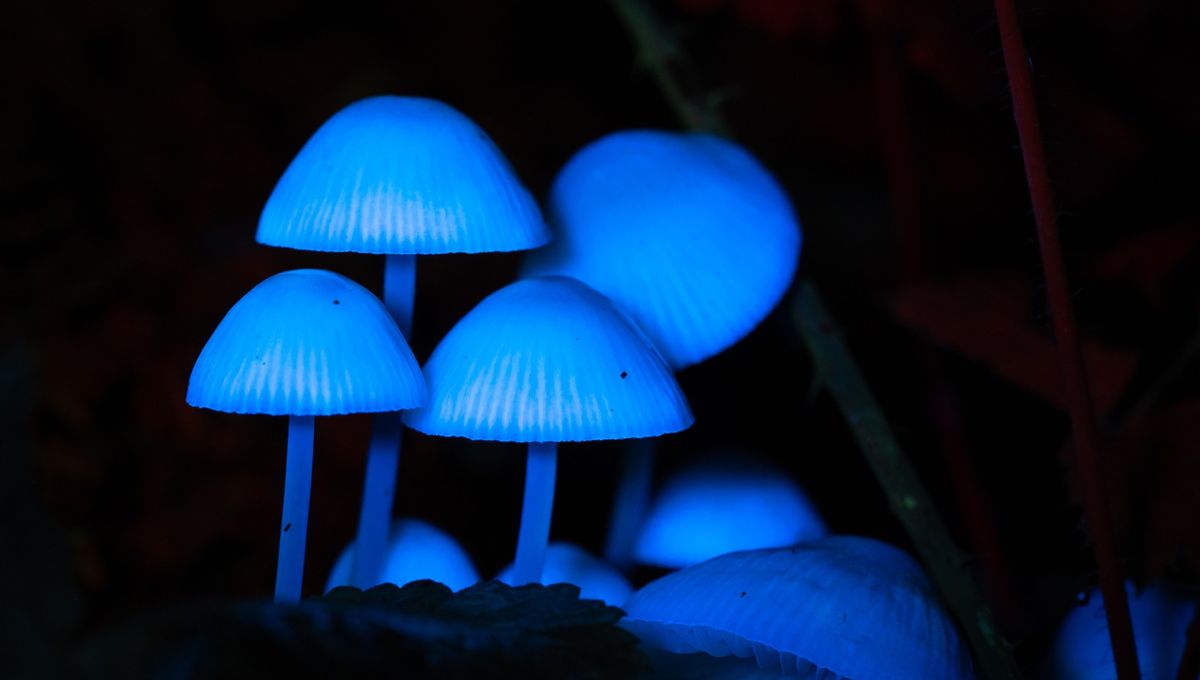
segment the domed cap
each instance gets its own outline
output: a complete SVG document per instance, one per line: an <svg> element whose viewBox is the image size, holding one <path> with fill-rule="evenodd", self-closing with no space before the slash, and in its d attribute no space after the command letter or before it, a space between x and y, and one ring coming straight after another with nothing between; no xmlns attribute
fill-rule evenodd
<svg viewBox="0 0 1200 680"><path fill-rule="evenodd" d="M456 591L473 585L480 580L470 557L457 541L441 530L421 520L408 518L396 520L392 525L384 573L378 583L391 583L400 586L416 580L429 579L439 582ZM326 586L326 592L338 586L349 585L355 550L353 543L340 554L335 563Z"/></svg>
<svg viewBox="0 0 1200 680"><path fill-rule="evenodd" d="M256 239L262 244L308 250L389 254L470 253L519 250L539 246L550 238L537 206L491 139L466 116L437 100L382 95L353 103L332 116L306 143L277 184L261 215Z"/></svg>
<svg viewBox="0 0 1200 680"><path fill-rule="evenodd" d="M1132 585L1127 584L1131 620L1134 631L1141 677L1147 680L1174 680L1184 653L1188 626L1196 612L1197 597L1165 585L1151 585L1138 594ZM1050 660L1049 676L1061 680L1116 680L1117 676L1102 596L1098 589L1093 589L1085 604L1071 611L1061 625Z"/></svg>
<svg viewBox="0 0 1200 680"><path fill-rule="evenodd" d="M574 544L562 542L548 544L545 562L540 582L544 584L567 583L575 585L580 589L580 598L600 600L611 606L622 607L632 592L632 588L624 576L613 567ZM514 566L510 564L497 576L497 580L511 585Z"/></svg>
<svg viewBox="0 0 1200 680"><path fill-rule="evenodd" d="M835 536L789 548L730 553L676 572L651 583L633 595L625 608L628 614L622 624L650 645L681 654L702 652L715 656L756 657L759 666L803 675L823 672L857 680L899 679L946 680L973 677L970 659L949 616L941 607L921 569L906 554L890 546L867 538Z"/></svg>
<svg viewBox="0 0 1200 680"><path fill-rule="evenodd" d="M801 237L798 223L784 191L759 163L738 145L713 136L652 131L627 131L608 135L579 151L560 172L549 195L548 216L556 232L553 243L527 257L524 275L560 274L577 278L603 293L634 318L676 370L714 356L744 337L771 312L788 288L797 266Z"/></svg>
<svg viewBox="0 0 1200 680"><path fill-rule="evenodd" d="M367 290L344 276L323 270L295 270L274 275L257 285L231 308L207 342L193 368L186 398L189 405L228 412L279 415L324 415L401 410L424 404L426 389L424 379L408 345L381 302Z"/></svg>
<svg viewBox="0 0 1200 680"><path fill-rule="evenodd" d="M671 477L663 486L649 509L636 546L635 556L641 563L677 569L734 551L788 546L825 536L828 532L824 523L800 487L782 470L763 461L748 457L727 455L708 459L689 466Z"/></svg>
<svg viewBox="0 0 1200 680"><path fill-rule="evenodd" d="M667 364L635 325L603 296L581 283L561 276L520 280L490 295L463 317L438 345L424 367L431 394L426 407L404 414L407 425L426 434L512 442L556 442L649 437L685 429L694 422L686 401Z"/></svg>

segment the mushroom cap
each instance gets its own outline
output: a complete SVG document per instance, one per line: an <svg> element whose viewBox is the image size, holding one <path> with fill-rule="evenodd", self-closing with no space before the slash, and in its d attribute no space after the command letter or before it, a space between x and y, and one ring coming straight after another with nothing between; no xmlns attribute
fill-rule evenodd
<svg viewBox="0 0 1200 680"><path fill-rule="evenodd" d="M319 251L388 254L470 253L520 250L543 245L550 236L536 204L492 140L466 116L440 101L415 97L379 96L358 101L337 112L309 139L277 183L260 217L256 240L267 245Z"/></svg>
<svg viewBox="0 0 1200 680"><path fill-rule="evenodd" d="M775 180L748 152L731 142L709 135L642 130L613 133L583 148L570 159L554 181L546 210L556 233L553 243L528 255L522 275L562 274L581 280L611 299L635 319L677 371L727 349L755 328L777 304L790 285L797 266L801 240L800 228L787 196Z"/></svg>
<svg viewBox="0 0 1200 680"><path fill-rule="evenodd" d="M723 455L693 463L668 479L658 493L646 515L635 549L635 556L640 563L677 569L734 551L788 546L825 536L829 530L802 489L782 470L764 461L744 456Z"/></svg>
<svg viewBox="0 0 1200 680"><path fill-rule="evenodd" d="M1139 593L1131 584L1127 584L1130 614L1134 632L1141 677L1147 680L1174 680L1185 649L1187 628L1195 614L1198 601L1196 595L1162 584L1150 585ZM1060 626L1050 659L1049 677L1064 680L1116 680L1117 676L1102 596L1098 589L1092 589L1085 604L1070 611Z"/></svg>
<svg viewBox="0 0 1200 680"><path fill-rule="evenodd" d="M339 274L321 270L294 270L274 275L258 284L228 311L202 350L191 372L186 399L189 405L234 413L281 415L328 415L367 412L395 411L422 405L426 397L425 380L407 343L381 302L364 287Z"/></svg>
<svg viewBox="0 0 1200 680"><path fill-rule="evenodd" d="M576 585L580 590L580 598L600 600L611 606L622 607L632 592L632 588L626 578L612 566L574 544L563 542L553 542L548 545L545 562L540 582L544 584L565 583ZM511 585L514 567L511 563L497 576L497 580Z"/></svg>
<svg viewBox="0 0 1200 680"><path fill-rule="evenodd" d="M473 585L479 581L479 576L468 554L450 535L428 523L417 519L405 518L395 520L392 524L386 561L380 583L391 583L400 586L416 580L429 579L439 582L456 591ZM331 572L325 588L326 593L336 587L349 584L356 544L351 543L340 554Z"/></svg>
<svg viewBox="0 0 1200 680"><path fill-rule="evenodd" d="M973 677L970 658L948 614L943 610L920 567L903 551L869 538L834 536L793 547L729 553L665 576L637 591L626 604L627 617L622 624L651 646L682 654L702 652L715 656L755 657L760 667L775 667L786 673L824 673L855 680L898 679L944 680Z"/></svg>
<svg viewBox="0 0 1200 680"><path fill-rule="evenodd" d="M512 442L558 442L651 437L688 428L694 421L687 402L666 362L634 324L605 297L578 281L558 276L520 280L492 293L459 321L441 341L423 367L431 394L425 407L405 413L405 424L426 434Z"/></svg>

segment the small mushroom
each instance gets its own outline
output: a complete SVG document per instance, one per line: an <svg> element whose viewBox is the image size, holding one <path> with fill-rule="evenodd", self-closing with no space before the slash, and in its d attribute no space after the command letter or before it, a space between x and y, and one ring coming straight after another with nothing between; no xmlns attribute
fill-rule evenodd
<svg viewBox="0 0 1200 680"><path fill-rule="evenodd" d="M973 678L971 659L956 630L920 567L903 551L869 538L833 536L793 547L737 552L723 555L673 573L646 585L629 599L622 625L639 636L646 645L675 654L706 654L716 657L732 656L754 660L760 668L772 668L786 675L863 680L956 680Z"/></svg>
<svg viewBox="0 0 1200 680"><path fill-rule="evenodd" d="M651 506L637 541L635 555L639 563L676 569L695 564L722 554L743 550L782 547L820 538L828 534L828 529L802 489L784 471L764 461L746 455L710 456L688 465L667 480Z"/></svg>
<svg viewBox="0 0 1200 680"><path fill-rule="evenodd" d="M190 376L186 400L189 405L237 414L289 415L288 449L275 597L280 602L298 601L301 590L311 482L314 416L355 413L396 411L421 405L426 397L426 385L413 354L385 308L371 292L341 275L321 270L296 270L274 275L257 285L231 308L202 349Z"/></svg>
<svg viewBox="0 0 1200 680"><path fill-rule="evenodd" d="M260 217L256 239L262 244L307 250L385 254L383 300L405 337L411 337L416 281L416 255L520 250L540 246L550 238L537 206L493 141L466 116L443 102L419 97L377 96L355 102L336 113L314 133L278 181ZM391 517L402 436L402 425L394 415L382 414L373 420L356 545L354 584L365 588L375 582L381 573Z"/></svg>
<svg viewBox="0 0 1200 680"><path fill-rule="evenodd" d="M378 582L401 586L412 581L427 579L437 581L456 591L471 586L479 581L479 576L468 554L450 535L428 523L417 519L407 518L394 521L390 534L385 565ZM349 584L354 557L354 545L350 544L340 555L336 561L325 587L326 591Z"/></svg>
<svg viewBox="0 0 1200 680"><path fill-rule="evenodd" d="M567 583L577 586L580 590L580 598L600 600L611 606L622 607L632 592L632 588L626 578L613 567L576 545L564 542L553 542L548 545L543 572L540 582L544 584ZM514 565L510 564L497 576L497 580L511 585L514 581Z"/></svg>
<svg viewBox="0 0 1200 680"><path fill-rule="evenodd" d="M1129 598L1130 617L1134 631L1141 677L1145 680L1174 680L1179 669L1186 644L1186 631L1197 610L1198 595L1164 584L1152 584L1139 592L1131 583L1125 587ZM1102 596L1098 588L1087 593L1083 604L1069 612L1060 626L1048 663L1048 676L1060 680L1116 680L1117 674Z"/></svg>
<svg viewBox="0 0 1200 680"><path fill-rule="evenodd" d="M528 444L525 491L513 580L517 585L541 580L552 510L558 443L656 436L688 428L694 419L668 365L636 326L605 297L578 281L560 276L520 280L490 295L462 318L441 341L423 368L431 391L426 407L406 413L405 424L425 434Z"/></svg>

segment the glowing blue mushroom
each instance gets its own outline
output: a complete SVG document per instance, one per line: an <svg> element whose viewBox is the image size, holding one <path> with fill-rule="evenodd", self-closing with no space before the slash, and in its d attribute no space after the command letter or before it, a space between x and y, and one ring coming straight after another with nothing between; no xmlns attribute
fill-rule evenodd
<svg viewBox="0 0 1200 680"><path fill-rule="evenodd" d="M632 592L632 588L626 578L613 567L574 544L562 542L553 542L548 545L543 572L540 582L545 584L566 583L576 585L580 590L580 598L600 600L611 606L622 607ZM514 583L514 565L509 565L497 576L497 580L510 584Z"/></svg>
<svg viewBox="0 0 1200 680"><path fill-rule="evenodd" d="M729 455L709 458L688 466L669 479L659 492L647 515L636 545L636 558L641 563L670 568L680 568L734 551L788 546L823 537L828 533L825 524L801 488L783 470L758 459Z"/></svg>
<svg viewBox="0 0 1200 680"><path fill-rule="evenodd" d="M948 614L944 611L920 567L902 551L874 540L848 536L835 536L789 548L757 550L726 554L660 578L635 593L626 604L627 617L621 623L650 646L676 654L703 654L754 659L759 667L807 677L871 680L907 678L926 680L959 680L973 677L970 658Z"/></svg>
<svg viewBox="0 0 1200 680"><path fill-rule="evenodd" d="M784 190L756 159L735 143L708 135L641 130L612 133L578 151L560 171L551 189L546 212L555 230L555 241L527 256L522 275L564 275L579 279L611 299L646 332L676 371L724 351L753 330L782 299L796 271L801 243L799 223ZM627 449L605 555L617 564L628 564L648 498L654 458L652 445Z"/></svg>
<svg viewBox="0 0 1200 680"><path fill-rule="evenodd" d="M447 533L421 520L406 518L396 520L391 529L386 562L379 582L401 586L412 581L430 579L441 583L454 590L460 590L479 582L479 576L467 552ZM354 557L352 543L340 554L330 574L325 590L328 591L339 586L349 585Z"/></svg>
<svg viewBox="0 0 1200 680"><path fill-rule="evenodd" d="M650 437L686 429L694 419L668 365L636 326L605 297L583 284L561 276L520 280L492 294L461 319L439 344L424 367L431 397L426 407L405 413L405 424L427 434L528 444L525 494L513 581L519 584L539 581L544 563L552 506L558 442Z"/></svg>
<svg viewBox="0 0 1200 680"><path fill-rule="evenodd" d="M275 275L258 284L229 310L200 353L191 373L186 399L192 406L233 413L289 416L288 453L275 592L277 601L297 601L301 590L311 480L314 417L350 413L397 411L424 404L427 387L412 352L384 306L369 291L343 276L322 270L298 270Z"/></svg>
<svg viewBox="0 0 1200 680"><path fill-rule="evenodd" d="M386 254L383 300L406 338L410 336L415 293L417 254L470 253L520 250L540 246L550 238L537 206L491 139L466 116L442 102L416 97L380 96L356 101L327 120L307 142L276 185L260 217L256 240L267 245L317 251ZM380 574L390 524L402 431L399 419L384 414L374 419L356 544L355 585L367 588Z"/></svg>
<svg viewBox="0 0 1200 680"><path fill-rule="evenodd" d="M1141 677L1145 680L1175 680L1185 648L1187 627L1197 611L1197 596L1167 585L1150 585L1139 593L1131 584L1127 584L1131 620L1134 631ZM1084 604L1072 610L1062 623L1049 660L1049 676L1061 680L1116 680L1117 676L1102 597L1098 589L1093 589Z"/></svg>

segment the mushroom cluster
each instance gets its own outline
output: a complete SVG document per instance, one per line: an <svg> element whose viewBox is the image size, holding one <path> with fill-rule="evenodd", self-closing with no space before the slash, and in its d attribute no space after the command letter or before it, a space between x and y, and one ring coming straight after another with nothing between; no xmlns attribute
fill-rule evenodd
<svg viewBox="0 0 1200 680"><path fill-rule="evenodd" d="M548 203L549 226L499 150L471 120L443 102L385 95L352 103L321 126L290 164L268 199L258 224L258 242L286 248L386 255L382 300L340 274L318 270L287 271L265 280L234 305L201 352L190 379L187 403L221 411L289 416L289 442L275 597L296 602L302 591L315 416L374 413L356 537L338 558L325 589L432 578L459 590L480 579L467 551L443 531L417 518L392 518L403 426L430 435L526 445L524 497L513 563L496 578L514 585L563 582L577 584L582 595L628 610L627 628L641 636L660 668L699 668L721 656L754 657L760 667L827 677L969 678L972 664L917 564L896 549L868 539L834 536L788 472L742 455L700 460L664 484L653 507L650 500L655 438L691 427L694 417L674 373L723 351L754 330L781 300L795 275L801 240L798 221L783 189L748 151L717 137L656 131L617 132L588 145L568 161L553 184ZM489 294L455 324L420 367L408 346L415 298L416 255L539 249L527 255L519 279ZM559 444L621 439L630 442L604 560L571 543L550 542ZM623 572L635 561L677 571L635 592Z"/></svg>

